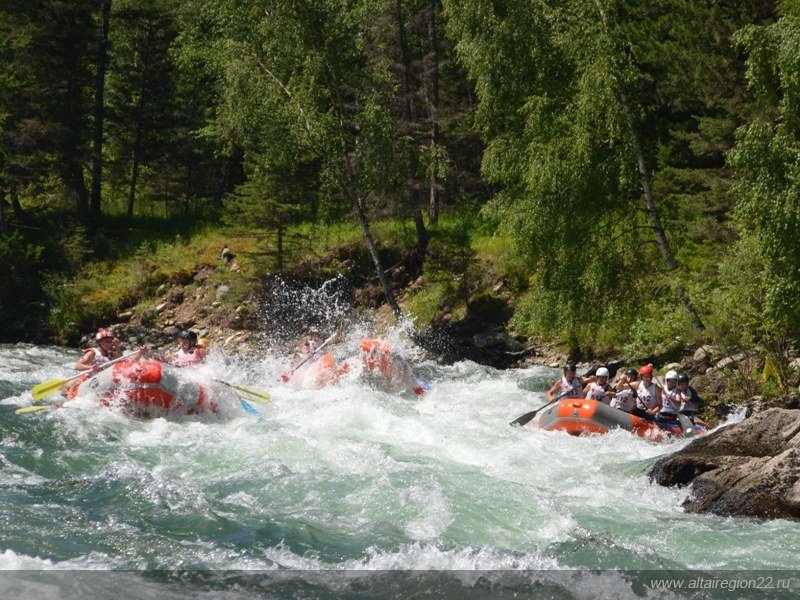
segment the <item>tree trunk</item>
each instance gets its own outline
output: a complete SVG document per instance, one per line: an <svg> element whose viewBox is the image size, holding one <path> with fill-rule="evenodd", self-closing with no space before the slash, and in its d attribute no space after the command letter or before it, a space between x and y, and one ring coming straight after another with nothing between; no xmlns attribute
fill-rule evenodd
<svg viewBox="0 0 800 600"><path fill-rule="evenodd" d="M282 272L284 267L284 220L283 215L280 211L278 215L277 240L277 248L276 267L278 272Z"/></svg>
<svg viewBox="0 0 800 600"><path fill-rule="evenodd" d="M379 280L386 296L387 302L390 306L396 319L400 321L403 315L390 286L381 262L379 256L375 243L370 231L369 224L364 207L364 201L362 197L359 197L354 200L354 205L359 223L369 251L374 263Z"/></svg>
<svg viewBox="0 0 800 600"><path fill-rule="evenodd" d="M79 82L80 60L78 53L76 35L77 25L74 12L70 12L69 19L69 26L74 34L70 36L66 49L67 59L66 88L64 111L65 136L63 142L63 152L61 168L61 176L68 194L75 200L79 215L86 225L91 225L91 217L89 206L88 192L83 174L83 162L80 151L80 136L82 109L82 90Z"/></svg>
<svg viewBox="0 0 800 600"><path fill-rule="evenodd" d="M8 226L6 216L6 204L5 189L0 183L0 235L4 236L8 234Z"/></svg>
<svg viewBox="0 0 800 600"><path fill-rule="evenodd" d="M637 158L637 167L646 207L661 255L670 271L678 270L678 265L669 245L665 232L660 222L660 215L655 206L651 183L652 179L646 164L643 148L641 142L626 95L623 91L619 91L619 98L623 108L632 139ZM689 317L693 327L697 333L702 333L705 328L696 310L689 300L682 285L678 283L675 287L676 296Z"/></svg>
<svg viewBox="0 0 800 600"><path fill-rule="evenodd" d="M652 178L646 163L644 151L634 117L625 91L621 83L619 85L618 98L623 109L626 121L633 143L637 159L637 168L644 197L645 205L662 257L670 271L677 271L678 265L669 245L665 232L660 222L660 215L655 205L651 182ZM682 285L678 283L675 287L675 292L680 304L688 314L693 327L699 335L706 329L696 310L689 300ZM610 31L605 11L600 3L595 2L604 28ZM616 57L612 54L612 62L618 74L623 70L617 63Z"/></svg>
<svg viewBox="0 0 800 600"><path fill-rule="evenodd" d="M99 220L101 212L101 191L103 160L102 152L104 125L104 95L105 75L107 62L110 14L112 0L103 0L101 8L101 34L97 57L97 67L95 82L94 117L92 160L91 213L94 220Z"/></svg>
<svg viewBox="0 0 800 600"><path fill-rule="evenodd" d="M15 218L19 221L23 221L25 218L25 214L21 206L19 199L18 189L16 185L12 183L11 188L11 204L12 208Z"/></svg>
<svg viewBox="0 0 800 600"><path fill-rule="evenodd" d="M407 163L407 174L408 200L417 236L417 250L422 261L426 255L429 238L420 207L420 196L416 178L416 173L418 165L416 141L413 141ZM401 57L402 89L403 99L402 104L403 110L404 128L413 133L413 114L411 105L410 62L408 55L402 9L402 0L396 0L396 16L398 31L398 41Z"/></svg>
<svg viewBox="0 0 800 600"><path fill-rule="evenodd" d="M131 175L130 180L126 214L129 219L132 218L134 206L139 164L138 148L140 137L140 128L137 126L137 136L132 153L131 168Z"/></svg>
<svg viewBox="0 0 800 600"><path fill-rule="evenodd" d="M431 62L431 87L429 99L430 133L430 144L431 158L437 161L439 138L439 81L438 48L436 25L436 0L428 0L428 33ZM433 225L438 224L439 208L439 186L435 169L432 169L429 175L429 222Z"/></svg>

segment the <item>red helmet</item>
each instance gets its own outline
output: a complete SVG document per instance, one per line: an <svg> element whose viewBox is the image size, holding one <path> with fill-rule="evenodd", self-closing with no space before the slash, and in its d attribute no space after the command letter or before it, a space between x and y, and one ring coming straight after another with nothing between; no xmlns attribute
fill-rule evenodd
<svg viewBox="0 0 800 600"><path fill-rule="evenodd" d="M639 374L643 376L650 375L654 374L653 373L653 366L652 364L648 364L643 366L639 369Z"/></svg>
<svg viewBox="0 0 800 600"><path fill-rule="evenodd" d="M115 336L109 330L105 329L100 329L96 334L95 339L98 341L108 338L112 338Z"/></svg>

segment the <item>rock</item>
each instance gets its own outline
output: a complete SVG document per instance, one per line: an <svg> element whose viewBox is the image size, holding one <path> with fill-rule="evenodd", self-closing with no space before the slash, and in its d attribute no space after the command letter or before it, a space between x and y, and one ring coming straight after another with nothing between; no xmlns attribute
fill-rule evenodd
<svg viewBox="0 0 800 600"><path fill-rule="evenodd" d="M163 302L157 305L156 305L155 309L154 309L156 313L160 313L166 309L169 304L168 302Z"/></svg>
<svg viewBox="0 0 800 600"><path fill-rule="evenodd" d="M486 332L484 333L480 333L473 335L472 341L475 346L482 348L504 344L506 343L507 338L504 333L496 332Z"/></svg>
<svg viewBox="0 0 800 600"><path fill-rule="evenodd" d="M126 322L130 320L133 317L134 313L131 309L127 311L121 312L117 314L117 318L121 321Z"/></svg>
<svg viewBox="0 0 800 600"><path fill-rule="evenodd" d="M230 290L229 286L225 285L221 285L217 288L216 293L216 297L218 300L225 296Z"/></svg>
<svg viewBox="0 0 800 600"><path fill-rule="evenodd" d="M682 505L690 512L735 516L800 519L800 410L794 409L770 408L758 413L738 424L732 425L698 439L683 449L659 461L650 472L651 478L660 485L679 486L691 484L691 492Z"/></svg>
<svg viewBox="0 0 800 600"><path fill-rule="evenodd" d="M204 270L200 270L194 277L194 281L202 285L208 278L209 276L208 272Z"/></svg>
<svg viewBox="0 0 800 600"><path fill-rule="evenodd" d="M510 338L505 341L505 347L506 351L511 352L522 352L525 348L523 344L516 339Z"/></svg>
<svg viewBox="0 0 800 600"><path fill-rule="evenodd" d="M693 355L692 360L697 363L702 363L713 360L711 359L717 352L715 347L708 345L703 345L696 350Z"/></svg>
<svg viewBox="0 0 800 600"><path fill-rule="evenodd" d="M671 362L673 363L669 363L664 367L665 371L674 370L679 372L683 369L680 363Z"/></svg>
<svg viewBox="0 0 800 600"><path fill-rule="evenodd" d="M745 353L740 353L733 356L723 358L714 365L714 369L720 370L733 365L741 361L745 358Z"/></svg>

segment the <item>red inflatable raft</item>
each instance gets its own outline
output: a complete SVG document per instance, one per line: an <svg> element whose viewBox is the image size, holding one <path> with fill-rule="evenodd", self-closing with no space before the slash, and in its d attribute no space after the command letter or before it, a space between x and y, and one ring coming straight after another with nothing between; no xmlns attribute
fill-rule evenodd
<svg viewBox="0 0 800 600"><path fill-rule="evenodd" d="M68 399L92 395L97 397L99 403L106 406L119 406L137 415L150 415L174 412L185 414L216 413L218 408L217 401L225 392L218 384L199 382L181 369L158 361L122 361L82 381L68 392Z"/></svg>
<svg viewBox="0 0 800 600"><path fill-rule="evenodd" d="M540 411L536 421L537 426L548 431L565 431L573 435L592 434L604 434L615 428L624 429L642 437L659 442L667 437L692 437L707 433L706 428L699 424L694 424L684 415L679 415L678 420L672 423L658 423L638 417L595 400L576 398L562 400Z"/></svg>

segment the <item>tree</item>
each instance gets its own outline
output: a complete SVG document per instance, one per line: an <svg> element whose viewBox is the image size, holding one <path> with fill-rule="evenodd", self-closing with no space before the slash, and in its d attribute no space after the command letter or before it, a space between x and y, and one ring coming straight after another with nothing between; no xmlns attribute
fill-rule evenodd
<svg viewBox="0 0 800 600"><path fill-rule="evenodd" d="M741 240L738 251L750 253L751 260L765 270L759 279L764 313L755 313L750 321L758 323L762 339L767 331L786 332L795 337L800 334L800 306L796 300L800 291L800 243L796 233L800 225L800 104L800 58L796 50L800 41L800 12L789 3L784 3L782 17L770 25L749 25L736 35L736 42L747 51L747 77L750 89L756 97L758 110L751 120L738 130L736 145L728 156L738 178L734 190L737 201L736 216ZM752 306L754 312L760 307Z"/></svg>
<svg viewBox="0 0 800 600"><path fill-rule="evenodd" d="M486 211L514 239L518 254L529 263L543 303L552 303L554 294L565 308L560 316L547 309L548 326L575 332L579 324L599 323L614 315L633 317L648 300L670 288L697 333L704 327L683 283L686 270L678 261L675 245L687 236L671 235L663 210L675 201L665 193L666 170L685 165L690 152L677 153L679 132L690 132L702 139L701 121L727 115L713 90L719 79L736 81L735 60L726 42L737 21L748 11L735 5L727 13L717 6L674 0L644 3L615 0L584 0L566 3L544 1L523 8L512 3L444 1L449 30L462 60L475 83L480 102L476 118L488 144L482 168L486 178L500 189ZM690 164L706 173L723 168L720 151L709 164L690 157ZM729 85L720 85L719 96L729 91Z"/></svg>
<svg viewBox="0 0 800 600"><path fill-rule="evenodd" d="M174 122L175 82L174 66L170 52L171 45L177 34L175 16L172 11L172 3L165 0L149 0L145 2L119 0L115 5L111 35L112 52L108 88L108 123L112 169L119 181L126 172L128 190L126 211L129 218L133 215L140 170L165 154Z"/></svg>
<svg viewBox="0 0 800 600"><path fill-rule="evenodd" d="M90 207L92 217L95 221L99 220L101 213L101 191L103 168L103 147L105 116L105 80L108 51L109 26L112 0L102 0L101 7L95 71L94 98L92 140L92 170Z"/></svg>
<svg viewBox="0 0 800 600"><path fill-rule="evenodd" d="M262 172L276 178L286 174L286 157L317 166L320 185L319 200L334 213L345 202L359 224L387 300L397 316L401 313L386 277L370 227L369 209L395 191L401 174L398 165L399 147L390 109L392 87L391 78L384 65L367 60L365 34L380 8L367 1L342 2L297 0L292 2L239 2L201 3L203 15L216 17L208 26L216 31L213 57L209 52L209 62L221 78L220 100L214 130L224 141L241 143L247 157L256 158Z"/></svg>

